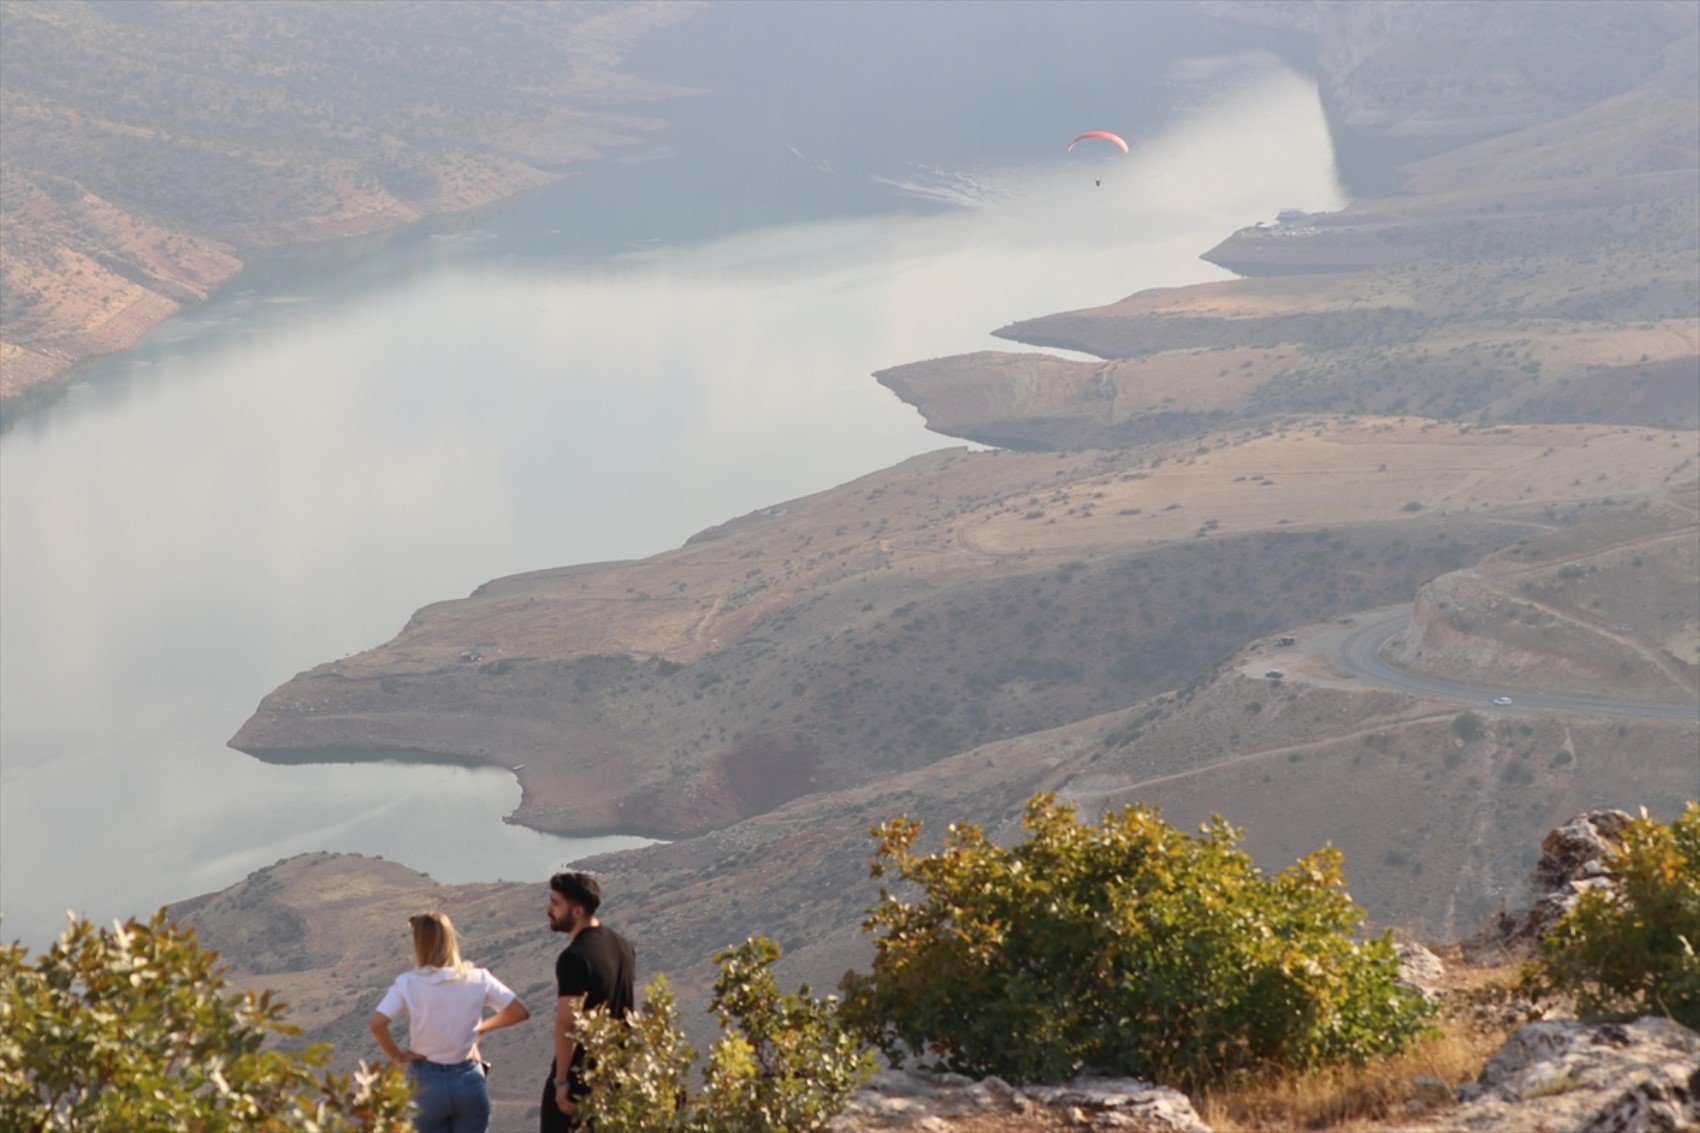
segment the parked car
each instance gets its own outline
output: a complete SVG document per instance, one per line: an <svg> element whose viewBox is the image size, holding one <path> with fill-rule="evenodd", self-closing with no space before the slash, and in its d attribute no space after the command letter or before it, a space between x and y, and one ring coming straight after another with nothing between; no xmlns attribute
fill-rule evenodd
<svg viewBox="0 0 1700 1133"><path fill-rule="evenodd" d="M1270 669L1265 672L1266 678L1273 680L1279 680L1284 678L1285 674L1283 670L1275 669Z"/></svg>

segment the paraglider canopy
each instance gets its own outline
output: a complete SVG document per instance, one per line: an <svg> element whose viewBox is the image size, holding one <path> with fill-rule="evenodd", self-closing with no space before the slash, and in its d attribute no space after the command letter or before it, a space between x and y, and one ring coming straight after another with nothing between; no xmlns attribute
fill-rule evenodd
<svg viewBox="0 0 1700 1133"><path fill-rule="evenodd" d="M1080 143L1088 139L1100 139L1108 142L1116 146L1126 155L1130 152L1127 144L1122 138L1111 132L1100 130L1094 130L1083 133L1077 137L1069 144L1068 151L1071 152Z"/></svg>

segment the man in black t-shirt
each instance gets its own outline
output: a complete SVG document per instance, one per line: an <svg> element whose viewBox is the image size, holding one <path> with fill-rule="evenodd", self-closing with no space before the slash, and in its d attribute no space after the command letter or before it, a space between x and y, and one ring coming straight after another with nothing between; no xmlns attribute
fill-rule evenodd
<svg viewBox="0 0 1700 1133"><path fill-rule="evenodd" d="M577 1128L576 1107L587 1091L582 1080L584 1052L576 1037L577 1020L583 1013L602 1006L615 1018L624 1018L634 1007L635 952L629 942L613 930L603 927L595 915L601 903L601 890L593 875L577 872L562 872L551 877L548 914L552 930L570 935L570 943L556 961L558 995L554 1037L554 1064L542 1098L541 1133L562 1133Z"/></svg>

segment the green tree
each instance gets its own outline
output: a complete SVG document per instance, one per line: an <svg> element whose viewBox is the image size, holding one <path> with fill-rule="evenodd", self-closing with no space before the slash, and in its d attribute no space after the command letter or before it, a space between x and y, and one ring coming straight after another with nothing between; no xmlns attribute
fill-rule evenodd
<svg viewBox="0 0 1700 1133"><path fill-rule="evenodd" d="M328 1046L297 1052L263 1048L267 1038L297 1033L282 1021L286 1008L268 992L227 994L225 970L215 953L200 946L191 931L178 928L162 910L146 923L133 920L108 930L75 918L60 939L32 961L21 943L0 944L0 1129L41 1131L125 1131L163 1129L284 1131L399 1131L409 1128L407 1083L397 1071L361 1068L348 1076L327 1072Z"/></svg>
<svg viewBox="0 0 1700 1133"><path fill-rule="evenodd" d="M720 969L710 1006L723 1031L709 1053L701 1089L692 1096L687 1084L695 1055L679 1031L676 1008L663 976L646 987L643 1006L623 1023L594 1011L581 1024L581 1039L586 1043L589 1091L584 1117L600 1133L806 1133L823 1128L844 1106L852 1091L872 1074L872 1060L855 1035L839 1025L835 999L814 999L807 984L792 994L781 993L771 968L782 956L778 945L759 936L715 955Z"/></svg>
<svg viewBox="0 0 1700 1133"><path fill-rule="evenodd" d="M1390 937L1354 939L1363 915L1344 892L1339 853L1328 847L1267 878L1238 847L1240 833L1217 817L1191 837L1164 823L1156 810L1133 806L1089 826L1049 795L1038 795L1026 807L1026 840L1008 850L991 843L976 825L952 825L940 853L916 853L920 823L901 817L874 829L879 845L871 873L905 882L913 901L883 890L863 926L879 934L872 973L845 975L845 1016L891 1057L913 1054L959 1072L1024 1082L1061 1080L1085 1068L1140 1075L1186 1087L1217 1080L1237 1069L1271 1063L1298 1067L1367 1057L1398 1048L1420 1031L1427 1008L1418 992L1397 986L1397 960Z"/></svg>
<svg viewBox="0 0 1700 1133"><path fill-rule="evenodd" d="M1560 991L1575 995L1578 1013L1588 1015L1617 1012L1663 1014L1690 1027L1700 1028L1700 829L1700 803L1690 801L1673 824L1662 823L1643 815L1623 829L1621 850L1609 858L1605 866L1615 885L1584 891L1572 909L1544 939L1526 977L1531 989L1544 994Z"/></svg>

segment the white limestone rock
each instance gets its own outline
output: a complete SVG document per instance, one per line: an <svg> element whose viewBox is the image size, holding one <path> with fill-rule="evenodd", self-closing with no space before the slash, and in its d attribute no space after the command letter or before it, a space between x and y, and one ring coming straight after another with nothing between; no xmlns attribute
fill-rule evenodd
<svg viewBox="0 0 1700 1133"><path fill-rule="evenodd" d="M1444 963L1431 951L1422 945L1414 943L1401 943L1396 946L1399 968L1398 982L1402 985L1416 989L1427 999L1432 1002L1438 999L1445 983L1446 971Z"/></svg>
<svg viewBox="0 0 1700 1133"><path fill-rule="evenodd" d="M1210 1133L1187 1098L1177 1091L1134 1079L1083 1076L1061 1086L1014 1087L994 1077L979 1081L956 1075L899 1070L882 1073L853 1096L845 1112L830 1127L833 1133L866 1133L902 1129L925 1129L933 1133L950 1133L960 1127L978 1130L1003 1126L1019 1130L1024 1119L1038 1121L1049 1115L1084 1131L1129 1131L1133 1133Z"/></svg>
<svg viewBox="0 0 1700 1133"><path fill-rule="evenodd" d="M1476 1085L1462 1089L1463 1104L1427 1120L1395 1127L1408 1133L1475 1133L1488 1130L1541 1130L1557 1133L1662 1133L1700 1129L1700 1034L1665 1018L1645 1017L1626 1024L1586 1023L1574 1020L1539 1021L1521 1026L1489 1061Z"/></svg>

